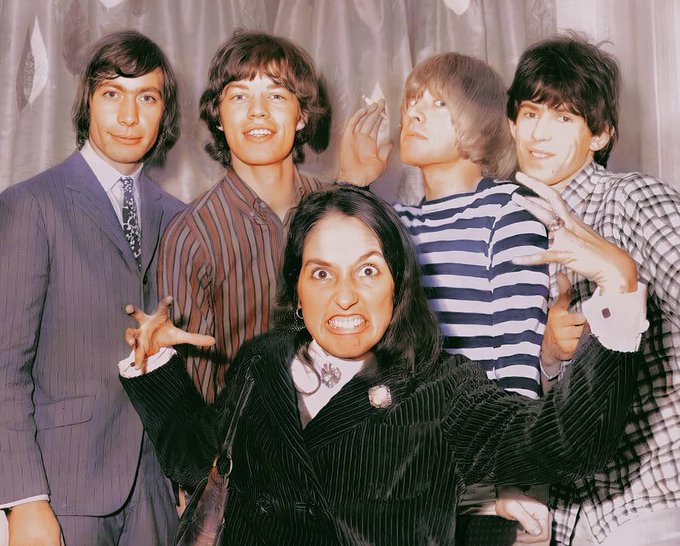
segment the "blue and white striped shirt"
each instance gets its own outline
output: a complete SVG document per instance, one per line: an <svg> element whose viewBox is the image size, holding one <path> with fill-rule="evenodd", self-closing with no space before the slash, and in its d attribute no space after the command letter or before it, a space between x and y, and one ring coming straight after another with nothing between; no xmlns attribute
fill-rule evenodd
<svg viewBox="0 0 680 546"><path fill-rule="evenodd" d="M422 283L439 322L444 339L444 349L451 354L462 354L484 366L490 379L496 380L502 388L533 398L541 395L539 361L541 344L545 327L549 282L547 266L518 266L511 263L513 257L535 253L548 247L544 226L512 201L512 194L520 187L509 183L497 183L486 177L479 184L476 191L423 202L417 206L395 205L396 210L414 240L421 265Z"/></svg>

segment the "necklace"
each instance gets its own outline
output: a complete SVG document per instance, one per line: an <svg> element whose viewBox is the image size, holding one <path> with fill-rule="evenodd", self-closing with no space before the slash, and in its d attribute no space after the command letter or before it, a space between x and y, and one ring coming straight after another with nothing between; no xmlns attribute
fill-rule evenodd
<svg viewBox="0 0 680 546"><path fill-rule="evenodd" d="M342 372L338 367L334 366L329 362L326 362L321 369L320 376L320 380L327 388L332 388L338 383L342 376Z"/></svg>

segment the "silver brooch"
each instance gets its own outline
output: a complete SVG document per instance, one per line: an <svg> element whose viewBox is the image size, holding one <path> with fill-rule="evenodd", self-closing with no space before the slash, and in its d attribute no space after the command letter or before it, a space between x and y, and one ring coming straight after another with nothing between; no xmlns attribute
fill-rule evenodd
<svg viewBox="0 0 680 546"><path fill-rule="evenodd" d="M335 386L338 383L342 376L340 369L338 367L334 366L327 362L322 366L320 374L320 380L326 387L331 388Z"/></svg>
<svg viewBox="0 0 680 546"><path fill-rule="evenodd" d="M392 403L392 395L390 389L385 385L377 385L369 389L368 394L369 400L372 406L377 408L382 409L389 407Z"/></svg>

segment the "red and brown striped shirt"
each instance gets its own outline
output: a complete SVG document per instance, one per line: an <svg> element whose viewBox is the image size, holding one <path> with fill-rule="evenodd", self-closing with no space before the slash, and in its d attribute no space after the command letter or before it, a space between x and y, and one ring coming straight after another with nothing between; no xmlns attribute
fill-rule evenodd
<svg viewBox="0 0 680 546"><path fill-rule="evenodd" d="M227 169L225 176L216 186L194 202L174 219L165 232L161 243L158 267L158 285L161 297L171 294L174 298L172 317L175 324L191 332L211 335L216 338L216 346L206 350L185 346L179 350L187 361L188 370L196 386L207 400L213 400L229 363L242 343L269 329L272 308L275 302L278 276L292 210L287 214L283 222L232 169ZM322 181L301 174L296 171L295 182L297 199L322 187Z"/></svg>

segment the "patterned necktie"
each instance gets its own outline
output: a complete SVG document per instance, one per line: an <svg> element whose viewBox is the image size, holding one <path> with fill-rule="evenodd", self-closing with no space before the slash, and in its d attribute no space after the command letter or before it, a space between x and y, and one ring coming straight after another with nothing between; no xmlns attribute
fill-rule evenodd
<svg viewBox="0 0 680 546"><path fill-rule="evenodd" d="M121 177L120 181L122 182L123 190L123 205L122 209L123 231L126 239L131 249L138 267L141 271L141 239L139 221L133 191L133 179L130 177Z"/></svg>

